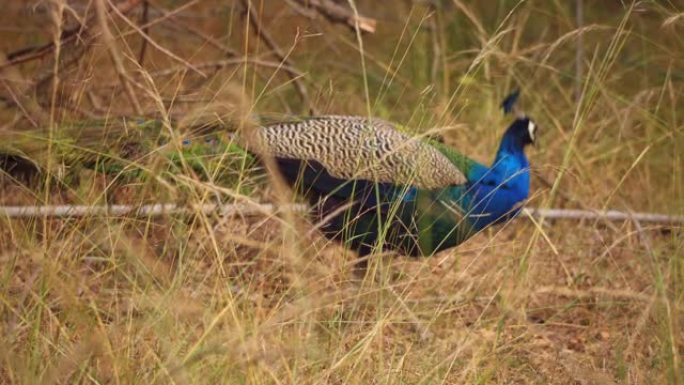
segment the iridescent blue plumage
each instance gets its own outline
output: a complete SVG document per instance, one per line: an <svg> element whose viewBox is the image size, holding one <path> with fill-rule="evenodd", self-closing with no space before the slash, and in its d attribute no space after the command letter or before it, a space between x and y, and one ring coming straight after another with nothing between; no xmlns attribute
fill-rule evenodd
<svg viewBox="0 0 684 385"><path fill-rule="evenodd" d="M457 190L453 191L463 197L463 206L468 208L470 222L476 230L480 230L487 226L513 217L519 212L522 203L528 198L530 181L529 162L524 151L525 146L532 143L535 127L533 122L526 118L519 118L512 124L503 137L495 158L490 168L477 163L470 169L467 175L468 182L463 193Z"/></svg>

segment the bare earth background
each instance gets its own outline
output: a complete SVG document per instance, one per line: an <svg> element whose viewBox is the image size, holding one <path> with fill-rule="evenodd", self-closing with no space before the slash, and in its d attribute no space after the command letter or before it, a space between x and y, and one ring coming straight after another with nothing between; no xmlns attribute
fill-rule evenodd
<svg viewBox="0 0 684 385"><path fill-rule="evenodd" d="M527 217L486 231L457 248L423 260L392 255L376 256L365 279L351 273L355 256L319 236L305 218L294 215L221 218L199 214L158 218L0 219L0 383L321 384L521 384L684 384L684 240L681 227L591 220L547 222L538 227ZM401 1L149 0L40 1L2 0L0 15L0 143L8 131L43 129L58 134L64 121L135 116L178 119L211 115L230 109L267 114L330 113L372 115L399 122L415 132L437 128L449 143L481 162L490 162L508 119L499 112L499 102L512 88L521 87L523 107L540 125L540 145L529 150L534 176L530 207L603 208L683 215L684 209L684 51L684 3L673 1ZM273 189L244 169L226 179L202 178L186 168L172 172L160 156L140 166L155 176L137 180L72 168L49 150L35 156L47 173L17 177L0 173L0 204L202 202L216 198L235 201L273 201ZM344 11L341 18L323 16L334 5Z"/></svg>

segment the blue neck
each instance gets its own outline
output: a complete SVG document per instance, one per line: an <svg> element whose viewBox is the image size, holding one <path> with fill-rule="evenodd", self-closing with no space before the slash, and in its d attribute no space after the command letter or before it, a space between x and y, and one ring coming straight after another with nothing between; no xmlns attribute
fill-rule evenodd
<svg viewBox="0 0 684 385"><path fill-rule="evenodd" d="M529 163L524 151L525 141L515 130L510 129L504 134L492 165L488 167L481 165L472 168L469 177L469 185L462 189L453 189L452 194L461 198L464 207L472 214L470 222L475 230L479 230L491 224L496 223L516 215L518 211L516 207L528 197L530 180L529 169Z"/></svg>
<svg viewBox="0 0 684 385"><path fill-rule="evenodd" d="M502 138L496 157L495 162L503 156L508 155L523 158L527 164L527 160L524 151L525 144L524 143L524 139L520 137L517 133L509 129Z"/></svg>

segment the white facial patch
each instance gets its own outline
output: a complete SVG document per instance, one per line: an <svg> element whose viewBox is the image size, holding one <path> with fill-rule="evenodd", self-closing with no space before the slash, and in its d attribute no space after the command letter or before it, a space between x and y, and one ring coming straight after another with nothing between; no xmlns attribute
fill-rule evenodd
<svg viewBox="0 0 684 385"><path fill-rule="evenodd" d="M532 142L534 142L536 138L535 139L536 131L536 125L531 121L529 121L528 126L528 130L529 136Z"/></svg>

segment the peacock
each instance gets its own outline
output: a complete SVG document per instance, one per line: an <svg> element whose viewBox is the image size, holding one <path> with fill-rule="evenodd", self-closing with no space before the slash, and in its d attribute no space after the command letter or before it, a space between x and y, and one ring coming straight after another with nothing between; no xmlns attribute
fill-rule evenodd
<svg viewBox="0 0 684 385"><path fill-rule="evenodd" d="M282 176L296 191L307 199L324 235L342 242L361 256L366 256L379 247L412 256L425 256L456 246L488 226L508 221L518 214L529 195L530 181L529 164L524 147L535 142L537 126L528 116L517 116L504 133L492 165L488 167L463 155L448 145L432 139L424 140L413 138L397 130L393 124L384 120L364 117L330 115L268 125L259 128L261 142L267 153L273 157Z"/></svg>
<svg viewBox="0 0 684 385"><path fill-rule="evenodd" d="M340 242L363 257L377 250L389 250L412 256L430 255L458 245L488 226L508 221L518 214L529 195L530 173L525 148L536 141L537 125L525 114L518 114L504 133L492 164L487 166L467 157L439 140L413 137L397 129L397 125L382 119L359 116L329 115L265 123L252 127L250 140L231 140L218 150L221 139L182 139L183 152L191 154L190 158L176 155L170 157L202 170L204 157L238 153L250 158L267 157L272 159L283 179L311 206L313 219L326 237ZM101 171L123 172L126 168L119 160L129 157L144 159L149 152L143 149L160 145L164 124L129 121L114 128L65 130L53 146L68 155L78 142L79 160ZM0 142L0 155L4 156L4 162L30 154L34 157L41 152L43 140L31 135L16 135ZM503 102L504 110L510 111L518 95L514 93ZM117 138L115 147L105 143L112 137ZM79 132L79 140L68 135ZM13 148L15 152L3 150L3 146Z"/></svg>

